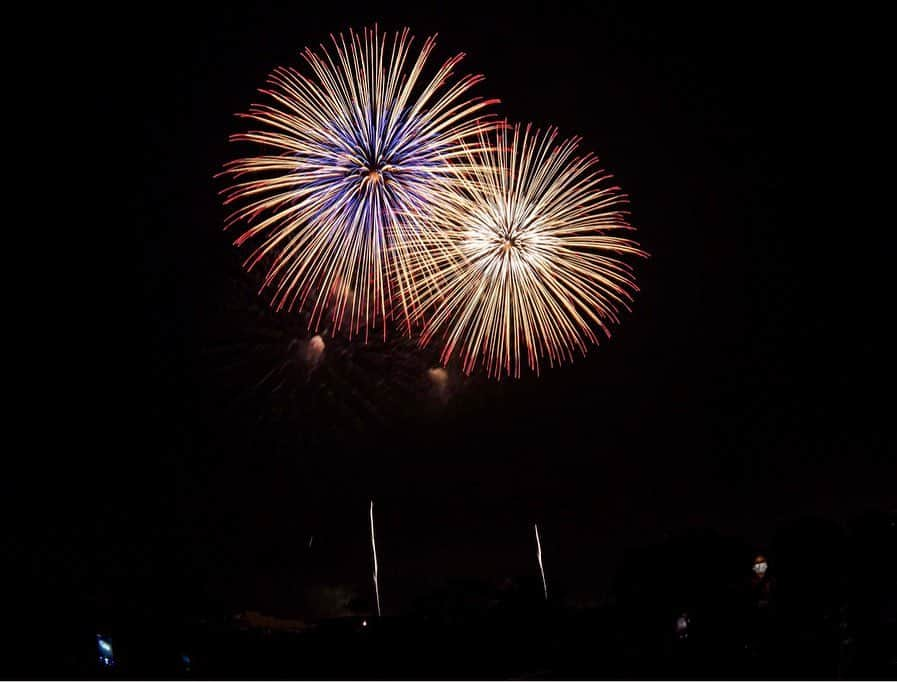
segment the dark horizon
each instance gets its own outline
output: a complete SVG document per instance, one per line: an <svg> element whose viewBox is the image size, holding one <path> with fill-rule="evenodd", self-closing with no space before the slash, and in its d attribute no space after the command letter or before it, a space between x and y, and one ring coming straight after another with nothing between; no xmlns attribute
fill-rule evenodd
<svg viewBox="0 0 897 682"><path fill-rule="evenodd" d="M612 3L526 13L520 9L474 15L462 8L320 5L311 10L266 2L202 14L150 5L144 18L158 43L132 54L123 66L139 76L137 131L144 145L135 170L140 309L137 345L131 354L139 372L122 390L141 408L121 413L132 434L127 457L114 463L91 533L100 549L83 566L75 597L101 614L235 612L249 610L300 617L312 594L334 586L371 598L368 500L375 501L384 609L396 615L446 579L538 576L532 524L539 522L547 573L576 604L606 599L626 550L709 529L744 542L746 571L753 551L767 551L776 531L805 516L845 523L868 511L893 509L893 438L884 401L872 397L891 386L880 362L889 346L871 325L884 312L882 270L860 264L822 234L841 220L814 198L829 150L814 132L846 117L849 99L826 97L834 56L805 65L806 45L795 39L804 22L766 6L743 12L676 8L653 13ZM239 264L248 251L232 246L214 174L243 149L227 140L274 66L300 64L299 51L340 31L376 23L389 32L407 25L418 39L439 32L435 62L465 51L461 72L487 75L477 94L502 100L496 111L511 120L558 126L563 137L578 135L630 197L630 219L649 258L635 264L640 291L610 339L570 365L500 382L452 374L455 389L444 406L415 378L435 361L434 351L358 350L334 340L328 373L304 380L288 369L285 388L259 382L304 332L297 320L270 312Z"/></svg>

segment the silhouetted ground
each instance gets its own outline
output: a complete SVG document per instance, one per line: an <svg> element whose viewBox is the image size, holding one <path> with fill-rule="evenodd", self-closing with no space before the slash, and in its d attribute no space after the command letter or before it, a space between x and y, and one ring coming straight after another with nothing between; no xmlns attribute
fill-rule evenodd
<svg viewBox="0 0 897 682"><path fill-rule="evenodd" d="M61 660L49 654L22 673L39 676L46 671L68 676L373 679L388 678L481 678L494 679L711 677L734 678L893 678L897 671L897 572L894 554L897 514L877 512L844 527L814 518L781 528L766 551L770 566L764 590L751 572L752 549L740 541L703 532L675 538L662 545L629 551L606 604L585 609L569 602L558 588L546 604L539 578L528 577L495 584L474 580L454 582L422 597L409 615L377 619L365 614L313 624L302 631L283 631L241 618L180 620L122 616L82 628L63 644ZM114 646L115 665L106 669L97 659L96 632L109 636Z"/></svg>

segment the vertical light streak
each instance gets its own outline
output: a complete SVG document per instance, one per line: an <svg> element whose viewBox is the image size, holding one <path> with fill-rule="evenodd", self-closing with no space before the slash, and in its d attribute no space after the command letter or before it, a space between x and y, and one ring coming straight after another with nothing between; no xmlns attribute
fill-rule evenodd
<svg viewBox="0 0 897 682"><path fill-rule="evenodd" d="M373 574L373 579L375 590L378 617L381 617L381 605L379 592L378 573L378 566L374 526L373 502L371 499L370 506L371 543L372 544L373 560L374 569Z"/></svg>
<svg viewBox="0 0 897 682"><path fill-rule="evenodd" d="M542 558L541 546L538 525L534 524L537 547L537 557L540 568L543 584L544 595L546 602L548 599L548 594L547 585L543 563Z"/></svg>

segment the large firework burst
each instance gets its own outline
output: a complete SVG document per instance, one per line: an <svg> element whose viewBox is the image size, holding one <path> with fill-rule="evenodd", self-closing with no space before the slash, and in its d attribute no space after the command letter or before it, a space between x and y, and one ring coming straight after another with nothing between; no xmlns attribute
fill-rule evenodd
<svg viewBox="0 0 897 682"><path fill-rule="evenodd" d="M442 228L431 248L431 260L422 262L418 274L431 293L425 299L426 325L420 341L424 344L438 337L443 344L441 359L446 364L456 351L467 374L481 361L490 376L520 375L524 354L529 367L538 374L542 357L552 365L562 364L598 342L597 329L610 337L610 324L618 322L618 309L627 308L636 287L631 268L621 256L647 256L635 242L618 234L632 229L626 221L625 195L606 181L611 177L599 169L595 155L574 156L579 143L578 137L556 144L556 130L542 132L518 125L497 130L492 145L482 139L463 165L457 192L435 207L431 219Z"/></svg>
<svg viewBox="0 0 897 682"><path fill-rule="evenodd" d="M382 323L385 337L387 320L396 319L409 330L416 303L416 282L410 275L409 263L429 273L431 256L419 217L441 201L454 177L449 164L493 124L483 109L496 101L464 95L483 78L479 74L452 78L463 53L448 59L429 80L422 77L436 37L429 37L415 56L407 28L389 39L375 28L331 37L332 51L321 45L319 53L308 48L302 53L309 73L279 67L268 77L268 104L255 104L245 117L263 128L232 136L232 140L261 144L269 153L233 160L223 170L234 182L223 192L225 203L239 205L228 218L227 226L245 222L246 230L235 240L239 246L252 240L256 246L244 265L250 270L263 262L267 270L263 286L273 292L272 305L278 309L308 309L311 328L326 324L352 335Z"/></svg>

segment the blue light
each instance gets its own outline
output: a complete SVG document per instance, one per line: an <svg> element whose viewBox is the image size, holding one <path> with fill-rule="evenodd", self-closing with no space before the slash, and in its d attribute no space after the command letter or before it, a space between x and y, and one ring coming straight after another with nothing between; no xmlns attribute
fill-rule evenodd
<svg viewBox="0 0 897 682"><path fill-rule="evenodd" d="M111 643L98 634L97 637L97 643L99 651L99 661L103 666L110 667L114 665L113 649Z"/></svg>

